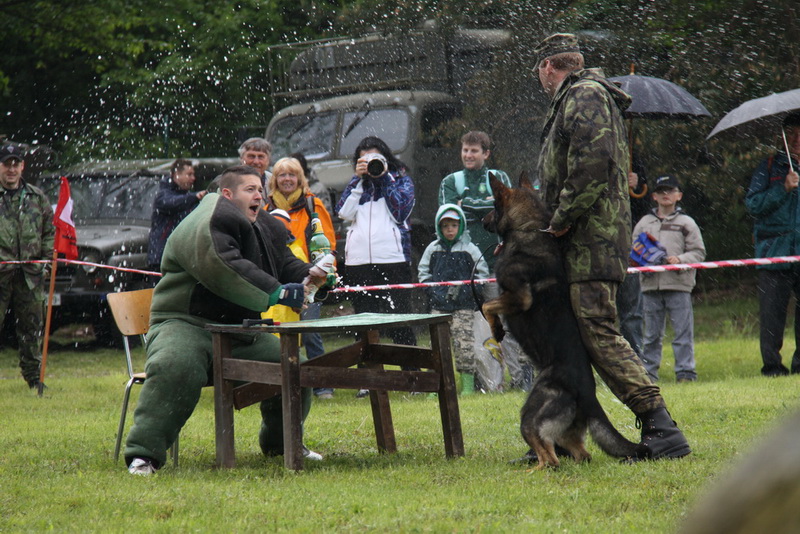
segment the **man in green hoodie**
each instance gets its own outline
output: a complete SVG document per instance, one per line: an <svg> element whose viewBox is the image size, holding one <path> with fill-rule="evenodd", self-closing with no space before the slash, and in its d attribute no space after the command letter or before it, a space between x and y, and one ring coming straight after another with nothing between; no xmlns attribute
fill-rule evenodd
<svg viewBox="0 0 800 534"><path fill-rule="evenodd" d="M446 176L441 182L439 192L439 206L446 204L455 204L462 209L466 217L468 233L471 241L482 251L491 270L495 260L493 247L499 243L498 236L484 229L482 223L483 217L494 209L494 200L489 183L488 173L492 173L508 187L513 187L506 173L500 170L490 169L486 163L491 154L491 140L486 133L479 131L470 131L461 137L461 157L464 169Z"/></svg>
<svg viewBox="0 0 800 534"><path fill-rule="evenodd" d="M615 395L633 411L642 424L642 442L653 459L683 457L691 452L688 442L669 414L659 388L651 382L640 359L619 332L615 304L617 291L625 275L631 244L631 221L628 194L629 151L622 113L630 104L632 98L606 79L599 69L585 69L577 37L571 34L555 34L542 41L536 48L538 73L541 84L551 101L543 129L538 167L542 198L552 213L548 231L561 243L568 278L572 306L579 324L582 339L598 373Z"/></svg>
<svg viewBox="0 0 800 534"><path fill-rule="evenodd" d="M295 257L287 246L286 227L263 210L263 192L259 170L246 166L226 168L219 181L219 192L206 195L197 208L182 221L168 239L161 264L163 276L154 290L147 347L146 379L134 415L134 424L126 441L125 458L132 475L149 475L165 463L167 451L194 410L204 386L212 382L212 335L203 327L211 323L241 324L244 319L259 319L261 312L276 304L302 308L306 290L302 282L312 266ZM265 456L283 454L282 414L280 397L261 402L262 422L258 441ZM274 335L254 333L234 337L233 353L235 358L280 362L280 341ZM310 408L311 390L306 387L303 391L304 419ZM304 448L304 457L320 461L321 455Z"/></svg>

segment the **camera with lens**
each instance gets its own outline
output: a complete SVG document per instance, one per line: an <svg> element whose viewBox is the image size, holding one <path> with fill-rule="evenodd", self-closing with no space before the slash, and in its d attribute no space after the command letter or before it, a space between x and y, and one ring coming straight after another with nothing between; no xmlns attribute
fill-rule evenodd
<svg viewBox="0 0 800 534"><path fill-rule="evenodd" d="M381 153L369 153L363 156L367 166L367 172L370 177L377 178L386 173L388 169L388 164L386 159Z"/></svg>

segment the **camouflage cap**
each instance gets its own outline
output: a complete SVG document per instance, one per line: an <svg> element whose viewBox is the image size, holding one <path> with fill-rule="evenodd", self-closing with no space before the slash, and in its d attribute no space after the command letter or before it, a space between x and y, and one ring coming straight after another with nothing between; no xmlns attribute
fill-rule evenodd
<svg viewBox="0 0 800 534"><path fill-rule="evenodd" d="M581 53L577 36L573 34L561 33L557 33L548 37L538 44L534 50L538 63L547 58L562 53Z"/></svg>

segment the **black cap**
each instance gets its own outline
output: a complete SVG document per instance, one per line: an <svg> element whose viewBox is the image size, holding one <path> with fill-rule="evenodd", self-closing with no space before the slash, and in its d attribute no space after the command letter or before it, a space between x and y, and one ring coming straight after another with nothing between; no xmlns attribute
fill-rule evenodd
<svg viewBox="0 0 800 534"><path fill-rule="evenodd" d="M0 148L0 164L8 160L8 159L15 158L23 162L24 158L23 151L16 145L8 144Z"/></svg>
<svg viewBox="0 0 800 534"><path fill-rule="evenodd" d="M675 188L680 190L680 184L678 180L675 176L671 175L663 175L656 178L655 182L654 191L661 189L671 189Z"/></svg>

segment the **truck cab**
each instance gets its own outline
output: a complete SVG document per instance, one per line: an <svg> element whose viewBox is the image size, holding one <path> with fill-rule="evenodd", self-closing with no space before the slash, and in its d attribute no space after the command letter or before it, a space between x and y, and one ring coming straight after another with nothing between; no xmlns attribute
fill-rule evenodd
<svg viewBox="0 0 800 534"><path fill-rule="evenodd" d="M268 62L275 84L272 91L274 102L282 99L290 104L274 114L267 128L266 137L273 145L273 161L294 152L303 153L316 177L324 187L328 198L324 200L334 207L353 174L354 147L366 136L379 136L406 166L415 186L415 206L411 214L412 244L416 257L434 237L434 219L438 204L439 185L445 176L461 168L459 147L446 142L446 125L461 116L463 96L467 81L491 62L492 55L510 38L508 32L500 30L457 30L450 37L431 28L402 35L371 35L357 39L339 39L280 45L270 48ZM336 226L337 250L344 250L345 224L332 214Z"/></svg>
<svg viewBox="0 0 800 534"><path fill-rule="evenodd" d="M353 175L353 157L356 146L365 136L377 136L384 140L398 158L405 163L414 182L416 203L411 216L412 236L424 246L430 241L432 235L417 235L426 232L425 227L431 227L437 207L438 188L442 178L457 168L460 163L458 152L442 144L436 128L460 115L460 105L452 95L433 91L387 91L378 93L360 93L335 97L308 104L297 104L283 109L274 116L267 130L267 137L273 145L273 159L295 152L302 152L306 157L318 180L325 186L330 204L334 206ZM337 250L343 250L341 241L344 235L341 221L335 221L337 226Z"/></svg>

